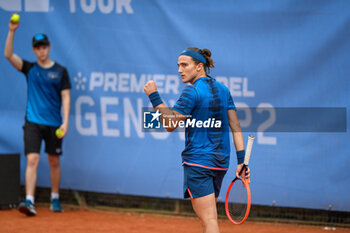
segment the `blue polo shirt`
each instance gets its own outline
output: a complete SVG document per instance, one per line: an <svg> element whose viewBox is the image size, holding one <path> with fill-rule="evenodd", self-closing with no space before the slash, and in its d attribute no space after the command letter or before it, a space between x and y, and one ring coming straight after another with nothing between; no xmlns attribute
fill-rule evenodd
<svg viewBox="0 0 350 233"><path fill-rule="evenodd" d="M211 118L211 122L217 121L221 121L221 127L217 128L213 127L191 127L186 127L185 134L185 148L182 153L182 163L192 166L198 166L210 169L219 170L227 170L229 166L230 154L230 149L229 134L230 132L228 116L228 110L236 110L235 106L228 88L211 77L200 77L192 85L188 85L183 91L180 97L172 109L178 112L190 117L186 120L205 121Z"/></svg>
<svg viewBox="0 0 350 233"><path fill-rule="evenodd" d="M61 97L61 91L65 89L70 89L71 86L66 68L57 63L49 68L44 68L35 62L34 64L23 59L23 66L21 72L25 73L28 86L27 91L27 96L26 119L30 122L38 124L57 127L62 124L61 109L62 102Z"/></svg>

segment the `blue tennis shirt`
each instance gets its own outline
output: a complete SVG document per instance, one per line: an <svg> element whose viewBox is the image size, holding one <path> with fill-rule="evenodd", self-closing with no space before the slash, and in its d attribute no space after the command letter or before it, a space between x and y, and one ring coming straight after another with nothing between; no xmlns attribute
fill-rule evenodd
<svg viewBox="0 0 350 233"><path fill-rule="evenodd" d="M209 119L212 121L221 121L221 127L217 128L213 127L203 128L205 127L186 127L185 133L186 137L185 142L185 148L182 153L182 163L192 166L198 166L210 169L219 170L227 170L229 166L230 154L229 132L230 132L228 116L228 110L236 110L235 106L228 88L211 77L200 77L192 85L188 85L183 91L173 108L176 111L186 116L190 116L188 120L202 121L203 122Z"/></svg>
<svg viewBox="0 0 350 233"><path fill-rule="evenodd" d="M25 73L28 86L27 91L27 96L26 119L30 122L38 124L56 127L60 126L62 124L61 109L62 100L61 99L61 91L65 89L70 89L71 86L66 68L56 63L49 68L44 68L36 63L33 63L23 60L23 66L21 72Z"/></svg>

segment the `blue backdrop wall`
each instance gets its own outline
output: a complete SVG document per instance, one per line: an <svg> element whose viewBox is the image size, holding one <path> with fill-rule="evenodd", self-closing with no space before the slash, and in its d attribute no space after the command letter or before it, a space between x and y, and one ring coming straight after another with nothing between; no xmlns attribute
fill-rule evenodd
<svg viewBox="0 0 350 233"><path fill-rule="evenodd" d="M34 61L35 57L31 50L31 37L41 31L48 35L52 45L51 58L67 67L72 85L72 96L69 132L64 141L64 154L62 158L62 188L101 192L178 198L182 197L182 171L180 154L184 146L184 133L149 133L141 131L142 107L149 107L148 97L143 93L143 86L147 80L154 79L157 83L161 94L167 105L173 105L184 87L177 73L177 59L180 52L187 47L211 48L216 67L210 72L213 77L228 86L237 106L247 108L241 122L244 129L254 122L259 126L253 133L257 136L251 161L253 204L271 205L274 200L278 206L326 209L331 205L333 209L350 211L350 177L347 171L350 161L350 150L348 126L344 122L349 104L350 78L350 2L345 0L264 1L158 0L40 0L0 0L0 54L3 54L11 14L17 12L21 15L20 26L15 35L14 52L25 59ZM5 58L0 56L0 153L21 152L22 183L24 183L25 157L23 153L22 128L26 103L26 82L23 74L15 70ZM342 120L343 131L332 133L332 124L340 119L331 117L320 126L323 132L293 132L293 124L287 132L268 131L278 121L277 110L281 108L339 107L345 109ZM39 167L38 186L50 187L48 159L43 153ZM230 169L224 181L223 190L227 188L234 172ZM235 153L232 149L231 164L236 164Z"/></svg>

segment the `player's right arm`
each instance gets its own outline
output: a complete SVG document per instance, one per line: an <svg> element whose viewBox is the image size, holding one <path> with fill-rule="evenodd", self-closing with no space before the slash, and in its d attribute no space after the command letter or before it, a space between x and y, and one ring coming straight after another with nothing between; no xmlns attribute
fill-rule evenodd
<svg viewBox="0 0 350 233"><path fill-rule="evenodd" d="M22 70L23 65L23 61L17 54L13 53L13 46L14 36L15 32L19 25L19 23L14 23L10 21L9 25L9 29L7 37L5 46L5 50L4 55L15 68L20 71L21 70Z"/></svg>
<svg viewBox="0 0 350 233"><path fill-rule="evenodd" d="M177 127L178 126L178 122L181 121L185 120L187 117L177 111L169 109L161 100L159 95L158 94L160 102L155 105L152 103L154 106L154 110L162 112L161 113L161 122L165 121L167 125L166 129L169 133L170 132L174 131ZM149 96L153 93L158 93L156 84L152 79L145 84L144 89L145 93ZM173 122L174 124L169 124L169 121ZM174 126L175 123L176 126Z"/></svg>

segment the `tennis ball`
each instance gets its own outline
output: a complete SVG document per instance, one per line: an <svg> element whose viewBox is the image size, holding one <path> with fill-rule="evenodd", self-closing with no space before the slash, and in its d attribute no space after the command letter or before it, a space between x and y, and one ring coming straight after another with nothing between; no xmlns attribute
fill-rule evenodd
<svg viewBox="0 0 350 233"><path fill-rule="evenodd" d="M20 18L20 15L16 13L12 15L11 18L12 23L18 23Z"/></svg>
<svg viewBox="0 0 350 233"><path fill-rule="evenodd" d="M56 132L55 132L57 137L59 137L63 136L64 132L63 130L59 129L57 129Z"/></svg>

